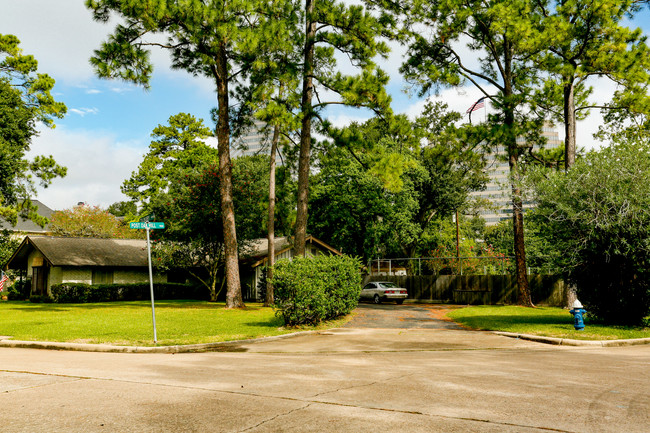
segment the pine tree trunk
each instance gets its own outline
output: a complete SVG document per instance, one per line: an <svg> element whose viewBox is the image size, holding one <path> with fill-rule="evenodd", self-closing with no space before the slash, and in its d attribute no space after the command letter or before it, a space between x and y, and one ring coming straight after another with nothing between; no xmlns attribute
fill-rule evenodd
<svg viewBox="0 0 650 433"><path fill-rule="evenodd" d="M572 81L564 84L564 112L565 134L565 170L567 170L575 163L576 153L576 123L575 100L575 88Z"/></svg>
<svg viewBox="0 0 650 433"><path fill-rule="evenodd" d="M509 159L509 163L511 175L513 177L512 190L513 216L514 246L516 270L516 278L518 289L518 305L533 307L528 280L527 273L523 217L523 204L521 196L521 191L518 185L519 180L518 159L516 152L511 152Z"/></svg>
<svg viewBox="0 0 650 433"><path fill-rule="evenodd" d="M565 171L567 171L574 165L576 156L576 121L575 98L575 87L572 79L565 80L564 91L564 112L565 134ZM567 284L565 291L565 306L571 308L573 304L577 299L577 288L575 284Z"/></svg>
<svg viewBox="0 0 650 433"><path fill-rule="evenodd" d="M519 185L520 176L518 164L519 154L515 125L515 108L513 100L513 89L512 85L514 78L511 66L512 59L507 48L504 53L505 70L504 75L504 123L507 133L507 144L510 173L512 177L513 230L514 234L514 246L516 270L516 277L518 289L518 305L533 307L527 275L524 235L522 194Z"/></svg>
<svg viewBox="0 0 650 433"><path fill-rule="evenodd" d="M315 0L306 0L306 30L303 72L303 84L301 105L302 119L298 175L297 211L295 228L294 251L295 256L304 256L305 252L306 234L308 209L311 133L312 108L314 59L314 50L316 31L316 24L313 20Z"/></svg>
<svg viewBox="0 0 650 433"><path fill-rule="evenodd" d="M274 300L273 285L270 283L273 276L273 270L275 253L274 242L274 219L275 215L276 187L276 155L280 132L280 127L275 124L271 147L269 169L269 198L268 221L268 233L267 237L268 241L267 278L266 294L264 306L270 306L274 304Z"/></svg>
<svg viewBox="0 0 650 433"><path fill-rule="evenodd" d="M218 113L217 132L219 165L221 204L224 241L225 272L226 278L226 308L245 308L242 298L239 270L237 241L232 186L232 167L229 146L229 128L227 66L227 57L225 43L222 43L217 60L216 70L217 80Z"/></svg>

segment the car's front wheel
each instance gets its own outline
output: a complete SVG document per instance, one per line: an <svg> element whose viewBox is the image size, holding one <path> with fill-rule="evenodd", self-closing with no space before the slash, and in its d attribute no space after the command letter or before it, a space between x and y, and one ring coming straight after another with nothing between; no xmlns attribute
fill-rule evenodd
<svg viewBox="0 0 650 433"><path fill-rule="evenodd" d="M381 299L380 299L379 295L375 294L373 298L373 300L375 304L379 304L381 303Z"/></svg>

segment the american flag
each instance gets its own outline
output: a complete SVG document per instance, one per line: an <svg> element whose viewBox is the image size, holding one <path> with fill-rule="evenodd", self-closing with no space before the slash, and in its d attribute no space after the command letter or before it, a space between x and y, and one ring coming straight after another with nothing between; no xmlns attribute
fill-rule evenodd
<svg viewBox="0 0 650 433"><path fill-rule="evenodd" d="M484 103L485 97L481 98L472 105L466 112L467 113L469 113L484 107L485 104Z"/></svg>
<svg viewBox="0 0 650 433"><path fill-rule="evenodd" d="M0 292L2 292L4 288L4 283L9 279L7 275L3 272L1 273L2 277L0 279Z"/></svg>

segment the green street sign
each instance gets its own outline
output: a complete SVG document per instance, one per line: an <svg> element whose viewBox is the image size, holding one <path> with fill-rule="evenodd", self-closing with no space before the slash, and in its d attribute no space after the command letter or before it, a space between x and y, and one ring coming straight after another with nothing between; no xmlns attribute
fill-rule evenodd
<svg viewBox="0 0 650 433"><path fill-rule="evenodd" d="M155 216L152 212L152 214L149 214L139 219L140 222L154 222L155 218Z"/></svg>
<svg viewBox="0 0 650 433"><path fill-rule="evenodd" d="M163 222L131 222L130 224L130 228L133 229L164 229L165 227L165 223Z"/></svg>

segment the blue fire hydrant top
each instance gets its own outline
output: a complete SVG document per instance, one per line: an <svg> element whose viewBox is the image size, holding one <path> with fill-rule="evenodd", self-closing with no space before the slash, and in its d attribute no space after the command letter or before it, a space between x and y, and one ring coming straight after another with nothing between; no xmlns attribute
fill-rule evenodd
<svg viewBox="0 0 650 433"><path fill-rule="evenodd" d="M585 309L581 308L575 308L569 311L574 317L574 328L577 330L584 330L585 327L584 322L583 315L587 312Z"/></svg>

